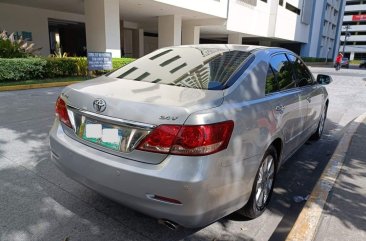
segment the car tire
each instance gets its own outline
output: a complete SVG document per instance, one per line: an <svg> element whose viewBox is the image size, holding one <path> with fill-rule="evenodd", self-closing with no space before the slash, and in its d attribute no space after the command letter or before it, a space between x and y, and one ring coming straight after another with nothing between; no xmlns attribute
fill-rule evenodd
<svg viewBox="0 0 366 241"><path fill-rule="evenodd" d="M311 137L312 140L318 140L320 139L323 132L326 118L327 114L327 110L328 106L326 105L324 110L320 118L317 129L316 130L314 133Z"/></svg>
<svg viewBox="0 0 366 241"><path fill-rule="evenodd" d="M277 153L276 149L271 145L267 150L262 160L254 180L251 195L247 203L244 207L237 211L237 213L249 219L253 219L261 215L266 209L271 197L273 191L273 187L276 175Z"/></svg>

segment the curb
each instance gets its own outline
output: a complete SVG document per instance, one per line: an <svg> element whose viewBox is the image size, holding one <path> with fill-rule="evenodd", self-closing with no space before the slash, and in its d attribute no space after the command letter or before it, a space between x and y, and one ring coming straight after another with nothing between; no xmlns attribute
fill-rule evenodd
<svg viewBox="0 0 366 241"><path fill-rule="evenodd" d="M328 197L329 193L332 189L342 167L349 147L351 143L352 138L360 124L366 117L366 113L365 113L354 120L348 127L331 158L320 178L316 184L310 196L303 209L300 213L295 223L285 241L311 241L315 238L323 209Z"/></svg>
<svg viewBox="0 0 366 241"><path fill-rule="evenodd" d="M67 86L75 83L79 83L81 81L71 81L67 82L56 82L48 83L34 84L22 85L4 86L0 86L0 92L3 91L10 91L21 90L36 89L41 88L60 87Z"/></svg>

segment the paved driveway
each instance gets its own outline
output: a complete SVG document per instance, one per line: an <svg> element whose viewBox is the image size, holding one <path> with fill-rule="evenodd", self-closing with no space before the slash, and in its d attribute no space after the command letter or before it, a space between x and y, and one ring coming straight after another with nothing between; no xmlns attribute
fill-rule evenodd
<svg viewBox="0 0 366 241"><path fill-rule="evenodd" d="M82 240L245 240L281 240L286 236L303 205L293 201L293 195L305 195L310 192L335 147L345 125L356 116L366 111L366 81L358 74L352 78L352 73L344 73L344 75L335 75L333 84L328 87L331 101L326 129L324 137L317 143L310 142L305 145L284 165L279 174L270 208L257 220L244 220L236 215L231 215L203 229L194 230L181 228L176 231L172 231L158 224L156 220L124 207L99 195L64 176L49 160L48 133L54 118L54 102L62 89L58 88L7 92L0 92L0 241L15 240L19 241L32 240L62 241L68 238L69 241ZM318 72L329 72L333 69L313 68Z"/></svg>

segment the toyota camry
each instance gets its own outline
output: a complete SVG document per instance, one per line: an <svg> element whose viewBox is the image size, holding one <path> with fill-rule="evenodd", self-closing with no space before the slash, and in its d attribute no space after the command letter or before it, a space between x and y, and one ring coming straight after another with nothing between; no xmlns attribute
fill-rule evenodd
<svg viewBox="0 0 366 241"><path fill-rule="evenodd" d="M327 91L322 85L332 82L330 75L318 75L316 80L300 57L287 49L236 45L193 45L159 49L107 75L66 87L56 101L56 119L50 133L51 156L53 161L67 176L109 198L138 211L154 217L172 228L181 225L187 227L203 227L235 211L248 218L255 218L262 214L268 205L279 168L287 160L310 138L319 139L323 131L329 103Z"/></svg>

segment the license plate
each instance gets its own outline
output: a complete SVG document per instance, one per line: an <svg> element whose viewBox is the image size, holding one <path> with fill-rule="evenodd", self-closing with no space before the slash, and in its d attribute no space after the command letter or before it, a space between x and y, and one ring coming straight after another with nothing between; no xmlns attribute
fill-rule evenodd
<svg viewBox="0 0 366 241"><path fill-rule="evenodd" d="M123 135L122 130L118 128L111 125L95 123L90 123L86 122L85 125L82 137L85 140L102 146L113 150L119 151L120 149L121 142Z"/></svg>

